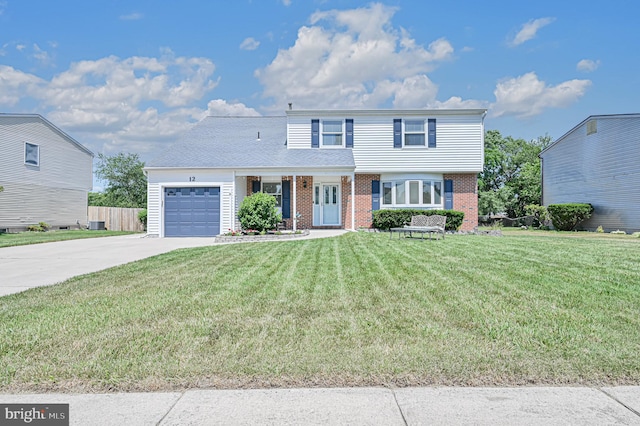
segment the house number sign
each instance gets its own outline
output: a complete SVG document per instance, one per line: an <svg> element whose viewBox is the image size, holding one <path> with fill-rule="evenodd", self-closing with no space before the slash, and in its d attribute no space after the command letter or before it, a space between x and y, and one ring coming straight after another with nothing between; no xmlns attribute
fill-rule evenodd
<svg viewBox="0 0 640 426"><path fill-rule="evenodd" d="M190 176L189 178L189 182L194 182L196 181L196 177L194 176Z"/></svg>

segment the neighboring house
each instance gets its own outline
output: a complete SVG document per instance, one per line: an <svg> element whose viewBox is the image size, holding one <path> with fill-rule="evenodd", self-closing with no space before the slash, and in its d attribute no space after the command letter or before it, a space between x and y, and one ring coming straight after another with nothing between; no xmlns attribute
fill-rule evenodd
<svg viewBox="0 0 640 426"><path fill-rule="evenodd" d="M74 228L87 223L87 197L93 181L92 173L93 153L41 116L36 114L0 114L0 183L5 189L0 195L0 228L9 232L23 230L29 225L45 222L55 228Z"/></svg>
<svg viewBox="0 0 640 426"><path fill-rule="evenodd" d="M618 115L595 115L589 117L561 137L539 154L542 161L542 188L544 205L575 202L593 204L594 212L591 218L580 225L583 229L594 230L601 225L606 232L619 229L629 232L640 231L640 114L622 114Z"/></svg>
<svg viewBox="0 0 640 426"><path fill-rule="evenodd" d="M240 203L247 195L260 191L273 195L288 228L336 228L355 229L372 226L372 210L394 208L455 209L465 213L462 229L471 230L477 226L477 175L484 167L484 109L436 110L290 110L283 117L207 117L144 168L148 178L148 234L159 236L211 236L239 228L237 213Z"/></svg>

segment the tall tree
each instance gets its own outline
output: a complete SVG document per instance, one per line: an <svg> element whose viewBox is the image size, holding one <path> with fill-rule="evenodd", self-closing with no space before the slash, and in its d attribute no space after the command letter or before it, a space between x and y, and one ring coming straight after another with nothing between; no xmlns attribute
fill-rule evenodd
<svg viewBox="0 0 640 426"><path fill-rule="evenodd" d="M540 162L538 155L551 141L551 137L546 135L530 141L522 139L515 139L510 136L504 137L496 130L488 130L485 135L485 163L483 171L478 175L479 205L480 214L486 214L504 212L510 217L519 217L525 215L525 206L531 204L541 204L541 187Z"/></svg>
<svg viewBox="0 0 640 426"><path fill-rule="evenodd" d="M147 203L147 179L143 172L144 162L140 161L138 154L130 154L120 153L113 156L107 156L99 153L98 162L95 173L98 178L105 181L106 185L103 197L97 196L90 197L90 200L98 201L102 205L106 205L114 207L140 207L145 208Z"/></svg>

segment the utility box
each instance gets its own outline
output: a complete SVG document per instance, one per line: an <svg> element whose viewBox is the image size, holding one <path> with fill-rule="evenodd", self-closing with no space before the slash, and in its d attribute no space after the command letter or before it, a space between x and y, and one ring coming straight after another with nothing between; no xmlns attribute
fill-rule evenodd
<svg viewBox="0 0 640 426"><path fill-rule="evenodd" d="M89 230L105 230L105 222L103 221L90 221L89 224Z"/></svg>

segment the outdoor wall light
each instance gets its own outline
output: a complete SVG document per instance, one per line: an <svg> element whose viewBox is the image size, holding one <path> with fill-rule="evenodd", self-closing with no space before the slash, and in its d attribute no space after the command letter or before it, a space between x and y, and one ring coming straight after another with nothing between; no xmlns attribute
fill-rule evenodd
<svg viewBox="0 0 640 426"><path fill-rule="evenodd" d="M305 180L303 180L303 188L307 188L307 181Z"/></svg>

